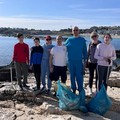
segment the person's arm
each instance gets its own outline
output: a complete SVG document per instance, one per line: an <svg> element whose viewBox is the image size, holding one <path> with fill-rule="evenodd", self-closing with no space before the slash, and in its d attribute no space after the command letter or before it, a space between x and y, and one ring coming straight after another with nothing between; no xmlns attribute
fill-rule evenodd
<svg viewBox="0 0 120 120"><path fill-rule="evenodd" d="M86 63L87 57L87 49L86 42L84 42L83 51L83 55L84 63Z"/></svg>
<svg viewBox="0 0 120 120"><path fill-rule="evenodd" d="M50 52L49 64L50 66L50 72L53 72L53 47Z"/></svg>
<svg viewBox="0 0 120 120"><path fill-rule="evenodd" d="M13 63L16 59L16 53L17 55L16 50L16 46L14 46L13 56L12 61Z"/></svg>
<svg viewBox="0 0 120 120"><path fill-rule="evenodd" d="M104 60L105 58L101 56L100 55L100 47L101 46L97 45L94 56L95 59L100 60Z"/></svg>
<svg viewBox="0 0 120 120"><path fill-rule="evenodd" d="M113 56L109 59L114 60L116 59L116 53L115 49L113 49L112 55Z"/></svg>
<svg viewBox="0 0 120 120"><path fill-rule="evenodd" d="M54 55L50 54L49 65L50 63L50 72L53 72L53 56Z"/></svg>
<svg viewBox="0 0 120 120"><path fill-rule="evenodd" d="M62 44L66 46L69 42L69 38Z"/></svg>
<svg viewBox="0 0 120 120"><path fill-rule="evenodd" d="M26 51L26 63L29 64L29 46L27 44Z"/></svg>
<svg viewBox="0 0 120 120"><path fill-rule="evenodd" d="M32 61L33 57L33 47L29 50L31 50L30 59L30 66L32 66L33 62L32 63L33 59Z"/></svg>

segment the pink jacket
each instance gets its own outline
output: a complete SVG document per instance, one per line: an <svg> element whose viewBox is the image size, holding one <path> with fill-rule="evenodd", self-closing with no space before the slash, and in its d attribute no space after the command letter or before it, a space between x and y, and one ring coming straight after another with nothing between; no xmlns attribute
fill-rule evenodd
<svg viewBox="0 0 120 120"><path fill-rule="evenodd" d="M115 49L111 44L108 45L104 43L100 43L99 45L98 43L94 56L94 58L98 60L97 61L98 65L105 66L112 66L113 62L113 60L117 59L116 58L116 54ZM111 59L111 63L110 64L103 58L108 57Z"/></svg>

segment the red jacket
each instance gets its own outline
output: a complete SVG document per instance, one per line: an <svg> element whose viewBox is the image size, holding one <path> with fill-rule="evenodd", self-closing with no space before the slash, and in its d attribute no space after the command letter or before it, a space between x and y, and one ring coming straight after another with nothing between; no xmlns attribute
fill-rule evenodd
<svg viewBox="0 0 120 120"><path fill-rule="evenodd" d="M13 60L14 61L22 63L29 63L29 48L27 44L24 43L20 44L22 43L17 43L14 47Z"/></svg>

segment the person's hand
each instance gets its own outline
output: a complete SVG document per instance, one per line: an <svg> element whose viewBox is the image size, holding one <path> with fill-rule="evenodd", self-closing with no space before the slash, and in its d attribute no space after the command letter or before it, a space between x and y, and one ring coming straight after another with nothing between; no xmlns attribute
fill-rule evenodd
<svg viewBox="0 0 120 120"><path fill-rule="evenodd" d="M104 59L107 63L109 58L108 57L104 57Z"/></svg>
<svg viewBox="0 0 120 120"><path fill-rule="evenodd" d="M53 70L53 67L50 67L50 71L52 74Z"/></svg>
<svg viewBox="0 0 120 120"><path fill-rule="evenodd" d="M14 65L14 61L11 61L10 65Z"/></svg>
<svg viewBox="0 0 120 120"><path fill-rule="evenodd" d="M33 67L31 64L29 68L31 71Z"/></svg>
<svg viewBox="0 0 120 120"><path fill-rule="evenodd" d="M50 50L52 49L48 49L48 52L52 51Z"/></svg>
<svg viewBox="0 0 120 120"><path fill-rule="evenodd" d="M86 62L85 67L88 68L89 66L89 62Z"/></svg>

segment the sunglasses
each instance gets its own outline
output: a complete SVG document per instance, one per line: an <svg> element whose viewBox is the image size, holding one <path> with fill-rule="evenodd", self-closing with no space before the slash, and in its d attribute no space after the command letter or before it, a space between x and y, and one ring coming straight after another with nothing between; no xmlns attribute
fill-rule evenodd
<svg viewBox="0 0 120 120"><path fill-rule="evenodd" d="M98 37L95 35L93 36L91 37L93 38Z"/></svg>
<svg viewBox="0 0 120 120"><path fill-rule="evenodd" d="M46 39L46 41L51 41L51 39Z"/></svg>
<svg viewBox="0 0 120 120"><path fill-rule="evenodd" d="M72 31L78 31L78 29L74 30Z"/></svg>

